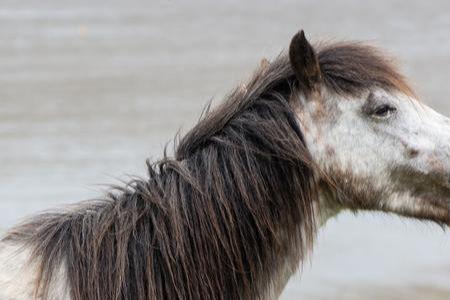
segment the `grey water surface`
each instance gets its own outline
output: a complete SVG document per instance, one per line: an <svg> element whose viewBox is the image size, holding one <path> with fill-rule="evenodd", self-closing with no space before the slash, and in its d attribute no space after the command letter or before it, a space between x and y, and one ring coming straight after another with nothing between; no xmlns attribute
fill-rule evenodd
<svg viewBox="0 0 450 300"><path fill-rule="evenodd" d="M313 40L362 39L384 48L399 58L404 73L409 77L424 101L442 113L450 116L450 1L326 1L322 0L308 1L69 1L32 0L16 1L1 0L0 5L0 228L6 228L34 212L100 196L104 187L100 184L113 183L130 175L145 175L145 159L160 157L165 144L172 139L177 131L186 132L195 122L205 104L211 99L217 104L231 88L247 78L263 57L272 58L288 46L291 36L302 27ZM302 268L302 273L291 280L281 299L450 299L450 234L433 225L380 214L353 215L345 213L332 220L321 230L314 252Z"/></svg>

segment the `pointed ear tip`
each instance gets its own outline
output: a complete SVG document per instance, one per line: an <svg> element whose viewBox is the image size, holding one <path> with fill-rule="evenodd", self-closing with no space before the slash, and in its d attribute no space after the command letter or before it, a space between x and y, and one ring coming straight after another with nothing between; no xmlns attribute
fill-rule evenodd
<svg viewBox="0 0 450 300"><path fill-rule="evenodd" d="M303 30L298 31L293 37L292 40L297 40L301 39L300 40L305 38L305 35Z"/></svg>
<svg viewBox="0 0 450 300"><path fill-rule="evenodd" d="M307 40L305 35L304 30L300 30L294 35L291 41L291 42L293 45L298 44L309 44L308 40Z"/></svg>

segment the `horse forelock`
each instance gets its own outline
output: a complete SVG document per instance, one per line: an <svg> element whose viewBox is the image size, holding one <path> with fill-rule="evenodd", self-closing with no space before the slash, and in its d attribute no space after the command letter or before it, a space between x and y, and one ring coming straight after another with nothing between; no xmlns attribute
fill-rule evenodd
<svg viewBox="0 0 450 300"><path fill-rule="evenodd" d="M388 91L398 91L414 98L416 98L415 92L406 79L399 71L395 60L391 57L385 54L378 48L359 42L343 42L339 43L329 44L324 43L317 46L318 50L318 58L325 86L330 90L342 94L357 95L374 87L384 89Z"/></svg>

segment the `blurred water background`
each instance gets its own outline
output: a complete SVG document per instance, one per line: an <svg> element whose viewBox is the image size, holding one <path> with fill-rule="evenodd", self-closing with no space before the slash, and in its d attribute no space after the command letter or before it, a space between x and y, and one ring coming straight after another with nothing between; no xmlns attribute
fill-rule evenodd
<svg viewBox="0 0 450 300"><path fill-rule="evenodd" d="M145 175L145 158L159 158L166 142L170 141L179 128L184 133L194 124L205 104L212 98L216 104L233 87L247 78L263 57L273 57L288 46L291 36L302 27L312 40L362 39L384 48L400 59L402 69L410 78L425 102L446 115L450 115L450 1L330 1L318 0L288 1L98 1L2 0L0 4L0 228L6 228L33 212L99 196L103 187L96 184L117 183L117 178L126 179L128 175ZM291 280L281 299L450 299L450 235L436 226L379 214L342 214L321 230L314 254L304 265L302 273Z"/></svg>

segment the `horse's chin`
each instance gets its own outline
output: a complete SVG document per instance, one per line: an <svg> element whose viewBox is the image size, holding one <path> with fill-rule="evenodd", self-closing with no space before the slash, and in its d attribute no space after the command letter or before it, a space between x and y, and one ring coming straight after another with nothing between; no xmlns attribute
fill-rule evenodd
<svg viewBox="0 0 450 300"><path fill-rule="evenodd" d="M428 220L433 222L445 228L450 226L450 198L445 198L437 197L431 198L427 197L421 201L423 206L418 213L414 217L421 219Z"/></svg>
<svg viewBox="0 0 450 300"><path fill-rule="evenodd" d="M387 211L406 217L419 220L434 222L443 227L450 226L450 192L448 197L442 197L442 194L438 196L429 194L412 197L402 197L401 200L392 201L388 206Z"/></svg>
<svg viewBox="0 0 450 300"><path fill-rule="evenodd" d="M446 210L446 217L442 220L442 224L448 227L450 227L450 197L448 198L443 200L444 204L445 202Z"/></svg>

